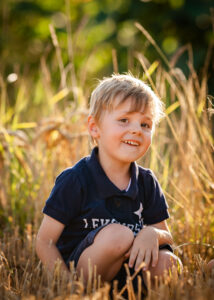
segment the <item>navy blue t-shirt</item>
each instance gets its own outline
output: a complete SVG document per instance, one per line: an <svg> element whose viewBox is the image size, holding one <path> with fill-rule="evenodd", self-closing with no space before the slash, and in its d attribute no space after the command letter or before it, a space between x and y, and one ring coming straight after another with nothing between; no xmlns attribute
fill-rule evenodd
<svg viewBox="0 0 214 300"><path fill-rule="evenodd" d="M106 175L99 162L97 157L98 149L96 146L90 156L81 159L74 167L64 170L57 178L54 186L43 210L44 213L65 225L65 227L57 243L57 246L65 261L76 247L86 236L91 231L101 226L112 223L117 223L122 224L130 228L135 235L143 228L143 224L154 224L163 221L169 217L168 208L165 198L158 182L151 170L140 167L135 162L131 163L130 169L131 175L131 183L127 191L118 189L110 180Z"/></svg>

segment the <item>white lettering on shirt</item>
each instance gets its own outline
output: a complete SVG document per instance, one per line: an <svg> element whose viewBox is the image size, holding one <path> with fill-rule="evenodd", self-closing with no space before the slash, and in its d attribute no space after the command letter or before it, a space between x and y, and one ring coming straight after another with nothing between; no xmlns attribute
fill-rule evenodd
<svg viewBox="0 0 214 300"><path fill-rule="evenodd" d="M89 219L83 218L84 224L84 228L87 228L94 229L101 226L104 226L111 223L112 224L114 223L123 225L131 229L135 236L137 235L139 231L143 228L143 223L142 219L138 221L140 222L139 223L131 224L125 223L121 223L117 221L117 220L113 218L114 219L101 219L95 218Z"/></svg>
<svg viewBox="0 0 214 300"><path fill-rule="evenodd" d="M84 218L83 220L85 223L85 224L84 228L88 228L88 224L87 219Z"/></svg>
<svg viewBox="0 0 214 300"><path fill-rule="evenodd" d="M127 227L131 229L133 232L134 226L135 228L134 224L127 224ZM125 224L125 226L126 226L126 225Z"/></svg>
<svg viewBox="0 0 214 300"><path fill-rule="evenodd" d="M112 223L119 223L116 219L112 219L111 222Z"/></svg>
<svg viewBox="0 0 214 300"><path fill-rule="evenodd" d="M92 224L93 228L97 228L99 225L99 221L101 220L94 218L92 218Z"/></svg>
<svg viewBox="0 0 214 300"><path fill-rule="evenodd" d="M110 219L101 219L100 218L101 226L106 225L109 223L110 223Z"/></svg>

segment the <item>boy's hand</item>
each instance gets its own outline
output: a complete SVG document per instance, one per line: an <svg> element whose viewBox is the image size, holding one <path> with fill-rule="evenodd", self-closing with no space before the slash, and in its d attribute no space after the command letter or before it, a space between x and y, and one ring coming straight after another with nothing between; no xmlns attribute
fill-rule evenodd
<svg viewBox="0 0 214 300"><path fill-rule="evenodd" d="M153 226L150 226L143 228L138 234L135 239L131 250L129 261L129 267L133 267L135 263L135 271L144 260L145 263L145 267L144 265L143 269L145 272L148 268L150 263L152 264L152 267L155 267L158 261L159 243L159 236L157 231L156 228L152 227Z"/></svg>

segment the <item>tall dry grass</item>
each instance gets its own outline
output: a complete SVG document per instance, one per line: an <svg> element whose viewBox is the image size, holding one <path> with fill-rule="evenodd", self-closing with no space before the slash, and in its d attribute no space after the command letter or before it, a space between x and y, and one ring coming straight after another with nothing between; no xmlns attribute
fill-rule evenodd
<svg viewBox="0 0 214 300"><path fill-rule="evenodd" d="M1 100L0 111L0 221L1 225L0 240L0 294L2 299L110 299L110 287L108 283L101 283L100 279L91 277L85 290L81 278L77 279L74 268L70 278L65 278L60 271L60 267L56 266L54 274L49 274L41 264L35 254L34 242L36 233L42 217L41 210L53 184L56 175L64 168L72 165L83 156L89 154L90 148L86 125L87 113L87 97L83 92L90 90L85 84L85 80L81 80L82 73L77 74L72 67L69 73L63 63L61 51L53 26L51 28L51 34L57 55L61 79L58 91L54 93L50 78L51 74L44 58L41 59L42 74L39 82L41 95L45 99L37 111L32 105L33 100L28 95L28 81L24 78L18 81L15 104L11 106L6 82L0 75ZM208 68L213 50L213 44L208 50L203 69L203 76L199 77L195 70L191 45L183 46L169 62L148 33L140 24L135 24L158 51L160 59L151 64L142 53L135 53L134 57L137 67L131 70L133 74L141 73L143 78L166 103L166 117L157 128L150 152L139 163L154 170L168 199L171 216L169 223L174 239L174 248L184 264L184 271L179 277L175 271L167 275L153 288L149 286L147 299L204 299L212 299L214 294L214 273L208 274L205 270L205 263L214 256L214 187L213 178L214 174L212 124L212 97L207 95ZM186 75L175 64L185 50L189 55L188 65L190 74ZM128 299L140 299L140 276L138 293L134 295L131 278L127 274L127 284L124 288L128 293ZM121 300L123 296L114 283L112 298ZM116 72L118 68L116 52L113 50L113 64ZM72 41L68 40L70 60L73 60ZM34 115L33 121L28 117ZM71 75L72 81L67 80Z"/></svg>

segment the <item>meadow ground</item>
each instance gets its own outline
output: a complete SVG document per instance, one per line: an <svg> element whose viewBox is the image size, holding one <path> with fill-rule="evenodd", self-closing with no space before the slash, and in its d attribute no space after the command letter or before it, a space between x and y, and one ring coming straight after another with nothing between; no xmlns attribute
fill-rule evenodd
<svg viewBox="0 0 214 300"><path fill-rule="evenodd" d="M54 93L50 83L41 76L36 86L30 86L24 78L19 80L15 89L13 105L11 105L8 87L2 77L0 77L1 94L0 115L0 289L0 299L108 299L110 286L106 283L102 284L99 278L90 278L85 289L73 270L69 280L63 277L58 265L52 275L47 272L36 257L34 245L35 236L42 218L41 210L57 175L65 168L72 165L91 150L86 126L87 104L86 87L81 85L75 88L67 83ZM183 273L179 276L174 271L167 275L152 289L149 285L147 299L175 299L197 300L214 299L214 270L208 274L205 267L207 262L214 257L214 189L213 176L214 172L212 127L213 97L207 95L207 70L212 49L209 50L200 79L194 70L190 46L182 49L168 64L168 68L164 68L158 60L150 64L141 53L137 53L138 67L145 73L142 77L166 103L166 116L157 127L150 152L138 163L152 169L158 178L168 201L170 214L169 226L174 238L174 251L182 260L184 267ZM189 75L185 76L182 71L176 67L176 62L183 51L189 51ZM132 281L127 274L127 283L128 299L140 299L140 295L133 292ZM123 299L115 284L112 298ZM48 71L42 63L47 76ZM34 93L35 99L30 98ZM80 78L76 81L82 83Z"/></svg>

